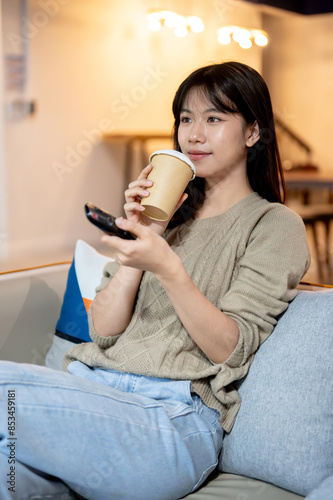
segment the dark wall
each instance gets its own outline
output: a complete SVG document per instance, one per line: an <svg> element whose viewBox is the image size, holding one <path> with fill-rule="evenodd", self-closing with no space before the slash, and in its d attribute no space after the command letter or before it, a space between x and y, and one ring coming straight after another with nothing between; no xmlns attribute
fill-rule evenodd
<svg viewBox="0 0 333 500"><path fill-rule="evenodd" d="M244 0L253 3L266 5L279 8L290 11L306 15L319 14L333 12L333 0L263 0L265 1L257 0Z"/></svg>

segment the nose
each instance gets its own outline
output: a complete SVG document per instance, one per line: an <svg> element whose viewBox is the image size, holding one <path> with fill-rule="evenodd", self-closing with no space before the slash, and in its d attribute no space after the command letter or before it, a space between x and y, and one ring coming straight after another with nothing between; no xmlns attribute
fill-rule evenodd
<svg viewBox="0 0 333 500"><path fill-rule="evenodd" d="M190 131L189 137L189 141L195 143L195 142L199 142L201 143L205 142L206 138L204 124L199 121L195 121L197 122L193 122Z"/></svg>

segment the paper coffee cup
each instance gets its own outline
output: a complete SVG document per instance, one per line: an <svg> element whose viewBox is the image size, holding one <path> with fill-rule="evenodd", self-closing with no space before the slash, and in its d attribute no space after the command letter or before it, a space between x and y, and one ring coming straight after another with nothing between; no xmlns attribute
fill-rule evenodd
<svg viewBox="0 0 333 500"><path fill-rule="evenodd" d="M164 221L169 219L174 210L176 205L190 180L194 179L195 175L195 167L188 157L178 151L165 149L156 151L150 156L149 161L153 166L152 171L148 174L148 179L154 182L153 186L147 189L150 193L149 197L142 199L141 205L145 207L144 215L152 219L160 221Z"/></svg>

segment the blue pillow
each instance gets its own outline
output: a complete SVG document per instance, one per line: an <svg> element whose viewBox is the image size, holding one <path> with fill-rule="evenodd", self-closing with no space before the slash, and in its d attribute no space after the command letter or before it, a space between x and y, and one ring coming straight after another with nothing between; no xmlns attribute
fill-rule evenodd
<svg viewBox="0 0 333 500"><path fill-rule="evenodd" d="M242 403L233 428L225 437L219 464L220 470L262 480L298 494L305 496L321 484L323 480L333 474L333 294L332 290L314 292L300 291L278 323L271 335L258 350L247 376L238 385Z"/></svg>
<svg viewBox="0 0 333 500"><path fill-rule="evenodd" d="M86 307L81 294L77 278L75 256L74 257L69 271L66 289L59 319L56 325L56 335L74 343L88 342L90 341Z"/></svg>

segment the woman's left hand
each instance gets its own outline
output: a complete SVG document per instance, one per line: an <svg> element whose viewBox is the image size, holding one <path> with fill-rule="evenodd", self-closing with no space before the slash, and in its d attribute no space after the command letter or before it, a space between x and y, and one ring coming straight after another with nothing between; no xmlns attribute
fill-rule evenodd
<svg viewBox="0 0 333 500"><path fill-rule="evenodd" d="M150 271L154 273L163 273L163 265L167 269L170 265L170 260L174 258L178 258L167 242L153 230L138 223L119 217L116 221L117 226L122 229L130 232L136 236L136 240L127 240L114 236L103 235L102 241L107 244L114 254L121 265L131 267L142 270Z"/></svg>

